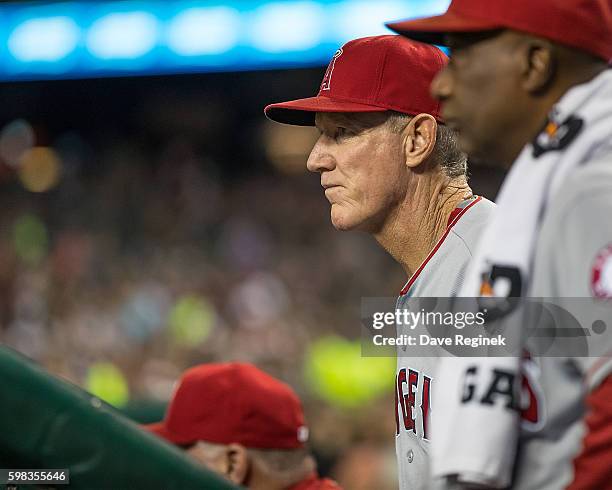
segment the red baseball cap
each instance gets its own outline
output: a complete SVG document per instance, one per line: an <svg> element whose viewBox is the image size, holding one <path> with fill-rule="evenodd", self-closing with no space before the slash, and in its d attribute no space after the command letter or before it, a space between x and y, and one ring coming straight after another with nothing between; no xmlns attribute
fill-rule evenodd
<svg viewBox="0 0 612 490"><path fill-rule="evenodd" d="M308 435L300 400L289 386L265 373L251 364L241 363L202 364L187 370L181 378L162 422L146 425L145 428L174 444L182 445L195 443L200 440L220 444L238 443L250 448L281 449L303 448Z"/></svg>
<svg viewBox="0 0 612 490"><path fill-rule="evenodd" d="M391 110L410 115L429 113L441 122L440 103L432 98L429 91L430 84L435 76L446 64L447 56L437 48L426 44L412 41L397 35L384 35L362 38L350 41L336 51L326 71L317 96L269 105L264 109L266 116L272 120L283 123L304 126L314 126L315 112L380 112Z"/></svg>
<svg viewBox="0 0 612 490"><path fill-rule="evenodd" d="M445 14L437 16L406 21L387 23L388 27L397 32L412 39L441 45L445 44L444 34L454 32L472 32L507 28L528 33L583 50L609 61L612 57L612 0L453 0Z"/></svg>

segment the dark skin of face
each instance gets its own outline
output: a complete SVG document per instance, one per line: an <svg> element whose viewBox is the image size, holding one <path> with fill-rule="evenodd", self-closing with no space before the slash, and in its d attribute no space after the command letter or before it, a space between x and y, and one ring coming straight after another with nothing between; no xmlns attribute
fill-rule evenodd
<svg viewBox="0 0 612 490"><path fill-rule="evenodd" d="M577 50L560 46L547 40L512 30L498 30L475 33L448 34L446 40L452 53L449 64L435 78L431 87L432 95L443 102L443 115L448 125L457 131L460 145L473 161L480 161L508 168L518 156L524 146L535 138L545 125L550 109L571 86L590 80L606 67L604 62Z"/></svg>

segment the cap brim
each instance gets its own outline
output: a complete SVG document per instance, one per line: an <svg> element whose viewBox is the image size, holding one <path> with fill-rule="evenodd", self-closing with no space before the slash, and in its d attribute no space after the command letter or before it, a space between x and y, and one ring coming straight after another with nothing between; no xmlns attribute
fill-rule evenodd
<svg viewBox="0 0 612 490"><path fill-rule="evenodd" d="M163 422L156 422L158 423L147 424L140 426L144 429L166 440L171 443L178 445L190 444L190 443L194 442L192 438L185 438L173 433L167 429Z"/></svg>
<svg viewBox="0 0 612 490"><path fill-rule="evenodd" d="M358 112L384 112L388 109L366 104L338 100L327 97L312 97L280 103L271 104L265 107L264 112L267 117L273 121L291 125L306 126L315 126L315 114L318 112L337 112L341 113Z"/></svg>
<svg viewBox="0 0 612 490"><path fill-rule="evenodd" d="M448 33L475 32L493 30L503 27L490 21L476 19L463 17L451 12L447 12L441 15L425 18L387 23L386 26L392 30L406 37L422 42L444 46L448 45L444 35Z"/></svg>

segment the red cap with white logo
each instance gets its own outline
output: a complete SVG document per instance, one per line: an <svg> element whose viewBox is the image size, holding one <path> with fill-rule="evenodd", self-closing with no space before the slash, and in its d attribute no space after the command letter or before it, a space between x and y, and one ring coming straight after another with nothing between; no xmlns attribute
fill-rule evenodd
<svg viewBox="0 0 612 490"><path fill-rule="evenodd" d="M239 443L248 448L281 449L303 448L308 436L308 430L305 425L301 401L290 387L250 364L243 363L202 364L187 370L180 379L163 421L145 426L149 430L172 443L180 445L192 444L200 440L220 444Z"/></svg>
<svg viewBox="0 0 612 490"><path fill-rule="evenodd" d="M347 43L335 53L326 71L317 96L269 105L263 110L268 118L281 123L305 126L313 126L316 112L382 112L391 110L410 115L425 113L430 114L441 122L440 103L431 97L429 87L436 74L446 65L447 57L438 48L395 35L384 35L357 39Z"/></svg>

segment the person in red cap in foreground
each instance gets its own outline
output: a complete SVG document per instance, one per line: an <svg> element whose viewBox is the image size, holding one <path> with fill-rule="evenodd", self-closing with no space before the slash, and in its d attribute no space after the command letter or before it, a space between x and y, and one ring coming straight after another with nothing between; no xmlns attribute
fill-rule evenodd
<svg viewBox="0 0 612 490"><path fill-rule="evenodd" d="M560 312L570 313L550 318L519 317L521 327L531 329L522 336L527 358L484 360L444 359L440 367L439 382L434 388L434 399L445 404L445 411L434 414L431 457L434 481L476 483L492 488L598 490L612 488L612 334L612 72L608 67L612 56L612 0L453 0L445 15L390 24L391 28L410 38L448 46L452 50L451 61L433 80L431 92L443 105L443 116L458 131L460 145L472 158L485 160L510 169L499 195L497 214L481 240L482 246L468 271L463 296L480 296L550 298ZM506 388L493 399L486 395L492 388L491 380L506 380ZM464 390L451 389L463 380ZM581 334L569 334L568 326Z"/></svg>
<svg viewBox="0 0 612 490"><path fill-rule="evenodd" d="M265 114L276 122L299 125L315 125L321 134L308 158L307 169L320 175L321 184L331 205L331 222L339 230L358 230L368 232L405 270L408 279L396 304L399 310L411 310L410 297L452 297L460 286L464 268L474 252L481 232L495 207L490 201L473 195L467 181L467 159L457 146L453 131L445 125L440 113L440 104L429 94L429 86L434 77L445 65L447 58L439 49L394 35L361 38L349 42L336 52L326 71L317 96L266 106ZM396 449L401 489L424 490L429 482L428 457L431 426L429 412L445 408L430 397L431 388L436 384L437 349L433 347L403 348L398 343L395 388ZM389 337L428 333L405 324L398 324Z"/></svg>
<svg viewBox="0 0 612 490"><path fill-rule="evenodd" d="M180 379L163 421L144 427L169 442L184 449L186 453L211 470L224 476L234 483L255 490L341 490L332 480L317 478L315 461L305 446L308 436L300 400L290 387L250 364L242 363L200 364L186 371Z"/></svg>

